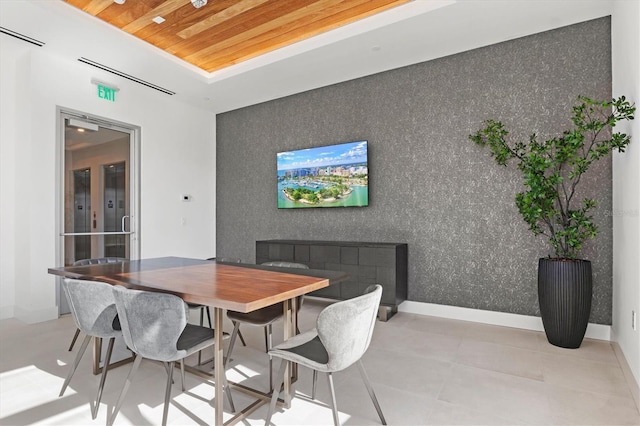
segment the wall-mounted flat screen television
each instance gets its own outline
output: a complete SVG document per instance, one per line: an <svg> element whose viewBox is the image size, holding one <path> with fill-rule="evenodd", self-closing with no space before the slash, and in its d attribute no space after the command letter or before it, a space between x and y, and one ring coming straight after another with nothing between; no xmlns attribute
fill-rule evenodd
<svg viewBox="0 0 640 426"><path fill-rule="evenodd" d="M367 141L352 142L277 153L277 174L278 208L315 208L338 207L359 207L368 206L368 145Z"/></svg>

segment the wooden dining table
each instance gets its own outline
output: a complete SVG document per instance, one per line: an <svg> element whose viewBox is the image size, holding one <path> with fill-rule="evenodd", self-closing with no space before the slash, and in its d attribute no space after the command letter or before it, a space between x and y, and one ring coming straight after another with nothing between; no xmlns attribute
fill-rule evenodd
<svg viewBox="0 0 640 426"><path fill-rule="evenodd" d="M297 297L347 279L348 274L338 271L312 270L272 267L234 263L226 263L178 257L164 257L128 261L117 263L49 268L48 273L62 277L105 282L114 285L122 285L128 288L169 293L179 296L186 302L213 307L215 345L214 349L215 425L236 424L269 400L270 395L235 384L237 388L253 394L258 399L225 423L223 421L223 313L225 309L245 313L278 303L283 303L284 323L284 338L288 339L296 333L296 304L291 302ZM286 371L283 404L288 407L291 401L291 371Z"/></svg>

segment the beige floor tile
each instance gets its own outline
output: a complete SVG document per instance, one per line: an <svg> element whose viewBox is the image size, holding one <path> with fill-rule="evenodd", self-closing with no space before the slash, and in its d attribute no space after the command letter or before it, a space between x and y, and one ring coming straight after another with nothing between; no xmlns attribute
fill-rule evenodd
<svg viewBox="0 0 640 426"><path fill-rule="evenodd" d="M458 406L492 415L498 414L505 419L520 423L549 424L553 419L546 393L546 385L539 381L518 377L512 375L459 365L454 365L452 374L439 395L438 399Z"/></svg>
<svg viewBox="0 0 640 426"><path fill-rule="evenodd" d="M431 398L376 382L373 386L383 414L388 424L393 425L419 425L426 424L429 415L438 402L435 398ZM367 422L360 424L374 425L381 424L372 401L361 378L353 376L351 380L336 387L336 393L339 397L338 407L340 411L351 414Z"/></svg>
<svg viewBox="0 0 640 426"><path fill-rule="evenodd" d="M578 390L586 390L591 392L628 398L632 397L621 368L617 365L562 355L549 354L541 353L542 361L542 368L545 382L548 383Z"/></svg>
<svg viewBox="0 0 640 426"><path fill-rule="evenodd" d="M436 317L413 314L399 313L388 322L392 324L397 321L402 321L402 327L406 329L450 336L463 337L467 335L473 323L465 321L461 321Z"/></svg>
<svg viewBox="0 0 640 426"><path fill-rule="evenodd" d="M618 362L610 342L592 339L584 339L580 347L576 349L567 349L558 347L553 345L548 342L544 333L538 334L539 350L543 352L559 355L564 355L582 359L586 359L594 361L604 362L617 365Z"/></svg>
<svg viewBox="0 0 640 426"><path fill-rule="evenodd" d="M540 352L503 345L466 339L461 344L454 361L459 364L500 372L541 381L543 377Z"/></svg>
<svg viewBox="0 0 640 426"><path fill-rule="evenodd" d="M402 353L432 358L447 361L452 361L455 357L461 342L462 338L459 337L413 330L404 328L400 329L394 326L386 327L378 325L375 329L372 339L372 346L377 348L393 350L397 348L403 348Z"/></svg>
<svg viewBox="0 0 640 426"><path fill-rule="evenodd" d="M480 341L493 343L533 350L539 350L540 346L540 335L544 334L539 332L508 327L490 325L486 324L471 323L466 332L465 338Z"/></svg>
<svg viewBox="0 0 640 426"><path fill-rule="evenodd" d="M441 401L437 401L433 408L427 420L424 424L429 425L458 425L462 426L493 425L526 425L526 422L515 422L512 420L507 420L500 417L475 410L469 409L456 405Z"/></svg>
<svg viewBox="0 0 640 426"><path fill-rule="evenodd" d="M447 362L400 352L380 349L376 350L370 349L362 359L372 383L383 383L401 390L423 395L428 397L435 398L450 375L451 363ZM351 375L358 375L357 369L353 366Z"/></svg>
<svg viewBox="0 0 640 426"><path fill-rule="evenodd" d="M640 414L631 398L612 396L554 386L549 386L548 395L549 404L553 417L554 423L566 425L570 424L575 425L640 425Z"/></svg>

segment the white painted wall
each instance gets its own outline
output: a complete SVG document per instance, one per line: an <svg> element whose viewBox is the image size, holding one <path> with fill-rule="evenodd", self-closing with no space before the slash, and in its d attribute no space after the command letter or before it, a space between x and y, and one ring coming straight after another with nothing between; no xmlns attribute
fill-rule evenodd
<svg viewBox="0 0 640 426"><path fill-rule="evenodd" d="M65 60L16 39L3 36L0 40L0 76L1 180L0 187L1 219L0 318L15 317L29 323L56 318L55 278L47 273L47 268L56 266L58 189L56 181L58 177L57 107L75 110L141 127L141 253L142 257L175 256L202 258L215 256L215 117L213 113L180 103L169 96L74 61ZM91 78L113 83L120 88L115 103L99 99ZM188 203L181 201L180 194L190 194L193 200Z"/></svg>
<svg viewBox="0 0 640 426"><path fill-rule="evenodd" d="M624 354L637 383L640 383L640 322L634 332L631 326L631 313L633 309L640 316L640 114L636 112L636 118L633 122L620 125L618 130L631 135L632 141L626 153L613 155L613 241L614 245L613 258L614 265L612 335ZM616 0L612 17L612 48L613 96L625 95L640 108L640 1Z"/></svg>

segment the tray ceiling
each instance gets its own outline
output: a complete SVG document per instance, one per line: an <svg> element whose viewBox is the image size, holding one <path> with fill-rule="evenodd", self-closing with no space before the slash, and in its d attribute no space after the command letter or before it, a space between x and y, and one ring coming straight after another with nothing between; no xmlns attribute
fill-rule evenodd
<svg viewBox="0 0 640 426"><path fill-rule="evenodd" d="M294 43L348 24L405 3L412 0L208 0L208 4L196 9L190 0L130 0L120 5L111 0L64 0L68 3L124 31L208 72L213 72ZM161 16L165 21L159 24L152 20Z"/></svg>

